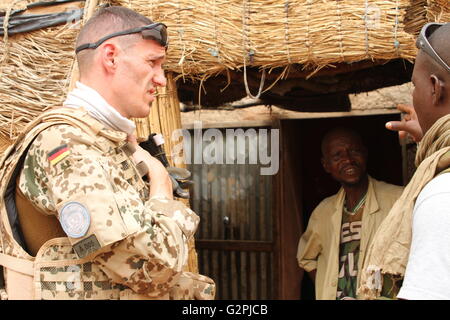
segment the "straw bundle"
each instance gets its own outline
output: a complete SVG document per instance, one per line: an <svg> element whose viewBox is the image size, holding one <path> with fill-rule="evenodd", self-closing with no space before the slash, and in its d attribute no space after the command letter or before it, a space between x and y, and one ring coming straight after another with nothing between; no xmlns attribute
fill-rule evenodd
<svg viewBox="0 0 450 320"><path fill-rule="evenodd" d="M424 24L428 22L426 13L426 9L428 0L416 0L411 2L411 6L407 9L405 17L405 31L414 35L417 36L421 29Z"/></svg>
<svg viewBox="0 0 450 320"><path fill-rule="evenodd" d="M449 0L428 0L427 13L427 15L428 21L441 22L450 22L450 4Z"/></svg>
<svg viewBox="0 0 450 320"><path fill-rule="evenodd" d="M414 35L417 36L421 29L423 25L429 22L450 22L450 4L449 0L411 0L411 6L407 10L405 18L405 31Z"/></svg>
<svg viewBox="0 0 450 320"><path fill-rule="evenodd" d="M8 42L0 41L0 99L1 103L0 114L0 136L4 139L12 139L19 134L26 124L43 111L55 106L60 106L64 99L68 78L74 58L73 53L73 42L79 30L66 26L44 29L22 35L9 37Z"/></svg>
<svg viewBox="0 0 450 320"><path fill-rule="evenodd" d="M5 152L7 148L11 145L11 141L10 140L0 136L0 155L4 152Z"/></svg>
<svg viewBox="0 0 450 320"><path fill-rule="evenodd" d="M0 0L0 11L6 12L8 9L8 8L12 6L14 10L15 9L25 9L27 5L33 2L32 0Z"/></svg>
<svg viewBox="0 0 450 320"><path fill-rule="evenodd" d="M406 10L410 4L410 0L347 0L343 1L329 0L267 0L263 2L256 0L179 0L175 1L157 0L152 1L142 0L113 0L113 4L131 7L156 21L162 21L169 26L170 45L167 69L180 74L204 78L226 69L235 69L250 65L264 68L282 67L296 62L308 68L317 68L340 62L350 63L366 59L391 59L398 58L413 59L416 53L413 36L404 32L404 19Z"/></svg>

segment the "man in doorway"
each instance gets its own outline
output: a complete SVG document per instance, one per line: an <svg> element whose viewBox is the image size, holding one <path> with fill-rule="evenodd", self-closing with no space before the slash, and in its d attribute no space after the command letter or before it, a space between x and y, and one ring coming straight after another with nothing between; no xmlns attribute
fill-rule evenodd
<svg viewBox="0 0 450 320"><path fill-rule="evenodd" d="M322 164L325 171L341 184L341 188L338 193L323 200L312 213L306 230L299 240L297 258L300 267L307 271L315 284L316 294L316 299L323 300L346 299L356 298L356 291L359 280L359 271L363 264L366 252L378 227L402 192L402 187L375 180L366 173L367 156L367 150L362 141L361 137L354 131L344 128L337 128L327 132L322 141Z"/></svg>
<svg viewBox="0 0 450 320"><path fill-rule="evenodd" d="M411 133L415 141L420 141L416 155L416 171L400 198L379 228L369 252L363 269L359 291L362 298L369 299L381 298L422 299L450 299L450 185L450 24L429 23L423 27L417 40L418 51L411 81L414 85L413 98L414 111L404 106L400 108L409 113L405 122L392 122L387 124L388 129ZM392 279L401 284L392 288Z"/></svg>

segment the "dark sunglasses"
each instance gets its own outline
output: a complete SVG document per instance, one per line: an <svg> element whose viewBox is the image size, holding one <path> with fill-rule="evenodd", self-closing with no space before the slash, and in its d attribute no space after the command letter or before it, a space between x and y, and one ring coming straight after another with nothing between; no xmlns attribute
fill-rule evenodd
<svg viewBox="0 0 450 320"><path fill-rule="evenodd" d="M147 40L154 40L158 42L162 46L167 48L168 44L167 26L162 23L154 23L148 25L119 32L113 33L102 38L94 43L89 43L81 45L75 49L75 54L85 49L95 49L99 46L105 41L114 37L132 34L137 33L141 33L143 38Z"/></svg>
<svg viewBox="0 0 450 320"><path fill-rule="evenodd" d="M447 64L437 53L432 47L429 42L428 39L433 33L435 31L439 28L445 24L443 23L428 23L423 26L417 39L416 44L417 48L422 50L428 54L432 58L441 66L449 72L450 72L450 68Z"/></svg>

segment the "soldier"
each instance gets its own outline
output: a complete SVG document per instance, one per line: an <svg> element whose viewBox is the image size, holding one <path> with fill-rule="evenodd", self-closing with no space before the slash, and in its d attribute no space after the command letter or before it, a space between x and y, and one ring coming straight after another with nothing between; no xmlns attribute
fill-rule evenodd
<svg viewBox="0 0 450 320"><path fill-rule="evenodd" d="M192 238L200 218L180 202L174 200L169 176L163 165L138 146L133 135L135 127L130 117L147 117L158 86L165 86L166 81L162 67L168 43L166 25L154 22L130 9L119 7L101 8L85 25L78 36L76 50L80 74L80 80L73 91L69 93L63 107L44 113L29 125L12 148L7 150L0 163L0 187L3 197L0 203L1 223L1 244L0 263L3 267L6 285L2 297L13 299L213 299L215 291L214 282L207 277L184 271L188 256L188 240ZM151 183L144 183L142 174L148 174Z"/></svg>

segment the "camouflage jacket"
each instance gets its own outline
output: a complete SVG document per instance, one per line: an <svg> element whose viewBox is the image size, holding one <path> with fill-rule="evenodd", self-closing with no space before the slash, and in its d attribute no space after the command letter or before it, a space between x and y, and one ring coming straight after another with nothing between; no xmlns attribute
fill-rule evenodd
<svg viewBox="0 0 450 320"><path fill-rule="evenodd" d="M62 109L58 110L68 116L69 121L60 121L46 128L38 134L29 147L19 181L19 187L24 196L31 201L34 207L44 214L57 216L67 237L63 240L53 239L44 244L36 257L47 261L72 260L60 267L40 267L39 297L46 299L87 298L99 299L132 298L212 299L214 295L214 282L207 277L182 271L188 257L187 241L194 235L200 218L181 202L162 198L149 198L149 186L142 180L126 147L126 134L106 128L83 110Z"/></svg>

